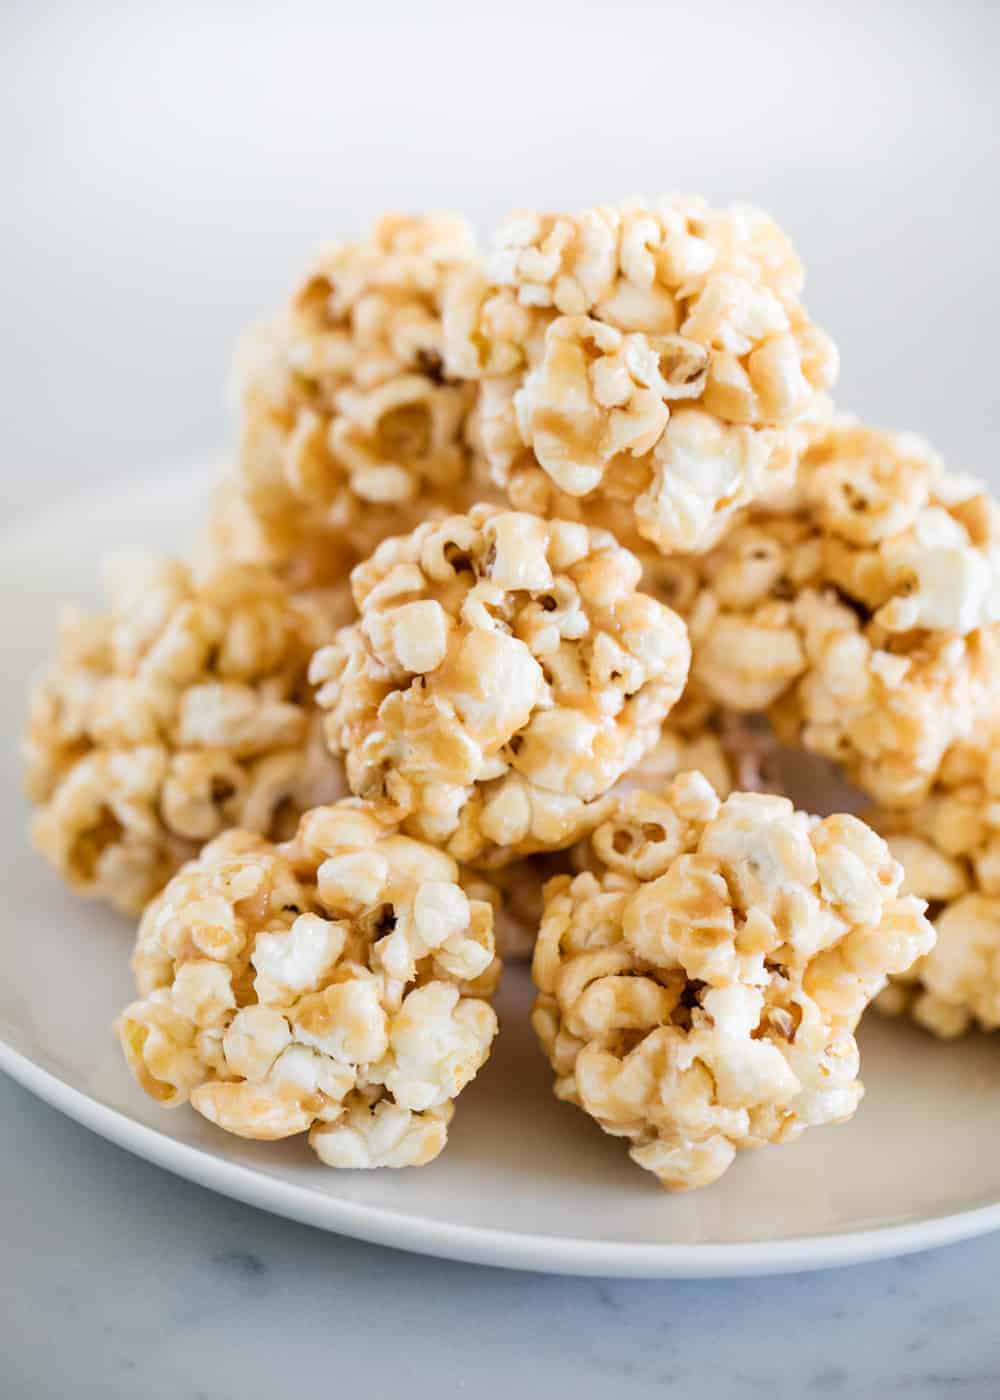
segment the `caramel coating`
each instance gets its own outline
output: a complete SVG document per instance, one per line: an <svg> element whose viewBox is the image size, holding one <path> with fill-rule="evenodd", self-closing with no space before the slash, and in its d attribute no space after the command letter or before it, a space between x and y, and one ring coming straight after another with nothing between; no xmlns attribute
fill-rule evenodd
<svg viewBox="0 0 1000 1400"><path fill-rule="evenodd" d="M976 742L956 745L947 755L929 795L915 808L877 811L871 819L905 869L905 888L929 902L938 938L934 949L881 995L876 1005L887 1014L909 1013L919 1025L946 1039L976 1028L991 1032L1000 1029L1000 736L993 733Z"/></svg>
<svg viewBox="0 0 1000 1400"><path fill-rule="evenodd" d="M475 398L474 388L445 374L440 306L450 277L475 255L471 230L459 215L385 215L362 241L336 243L317 259L288 305L279 315L247 336L237 357L234 376L241 431L233 479L268 560L311 582L337 581L345 556L349 565L364 557L386 536L410 529L430 513L454 510L472 502L466 487L473 460L467 441L467 420Z"/></svg>
<svg viewBox="0 0 1000 1400"><path fill-rule="evenodd" d="M495 477L518 507L573 519L572 502L582 503L585 523L605 525L630 547L638 535L665 552L703 549L719 538L735 510L769 491L791 483L799 455L830 410L826 397L838 370L835 348L800 305L803 271L787 238L766 214L745 206L713 211L699 197L675 196L649 204L637 199L576 214L521 212L504 223L484 266L472 262L452 281L445 303L445 359L449 372L480 383L476 434Z"/></svg>
<svg viewBox="0 0 1000 1400"><path fill-rule="evenodd" d="M672 610L637 591L640 564L606 532L481 505L383 544L351 576L360 619L316 655L311 669L332 752L344 755L350 788L413 834L441 845L462 862L499 866L526 854L569 846L602 818L607 792L657 741L664 718L683 689L690 659L685 626Z"/></svg>
<svg viewBox="0 0 1000 1400"><path fill-rule="evenodd" d="M656 590L687 617L693 645L692 688L716 704L735 711L767 710L779 739L840 762L847 776L883 806L917 804L929 789L950 746L973 735L991 713L994 689L1000 681L1000 534L997 508L976 481L946 474L936 456L918 439L843 422L815 443L803 460L796 491L783 507L752 511L711 553L696 561L665 561Z"/></svg>
<svg viewBox="0 0 1000 1400"><path fill-rule="evenodd" d="M903 972L932 947L935 937L919 899L899 896L903 872L881 839L853 816L809 817L774 795L735 793L721 803L703 775L688 772L660 793L628 794L590 838L588 870L549 881L532 970L538 991L532 1022L555 1071L555 1095L582 1108L608 1133L628 1139L630 1156L672 1191L706 1185L723 1174L739 1150L796 1139L807 1127L850 1118L863 1094L854 1030L863 1011L891 974Z"/></svg>
<svg viewBox="0 0 1000 1400"><path fill-rule="evenodd" d="M178 873L148 908L140 925L133 961L139 999L122 1011L115 1029L136 1082L167 1108L187 1102L222 1130L244 1137L273 1140L309 1131L311 1144L325 1164L350 1168L423 1165L442 1151L456 1097L487 1059L498 1022L489 1002L499 976L489 904L466 897L453 860L382 823L367 804L349 799L305 814L293 839L281 847L238 829L224 834Z"/></svg>
<svg viewBox="0 0 1000 1400"><path fill-rule="evenodd" d="M126 912L139 912L182 863L229 826L240 825L274 836L286 835L301 811L345 792L342 771L326 750L306 671L314 648L332 636L351 608L341 591L294 592L266 568L226 564L200 577L179 562L164 557L139 557L110 565L106 579L110 605L104 614L67 609L60 626L55 657L32 687L24 747L27 792L38 807L31 826L35 846L77 892L108 900Z"/></svg>

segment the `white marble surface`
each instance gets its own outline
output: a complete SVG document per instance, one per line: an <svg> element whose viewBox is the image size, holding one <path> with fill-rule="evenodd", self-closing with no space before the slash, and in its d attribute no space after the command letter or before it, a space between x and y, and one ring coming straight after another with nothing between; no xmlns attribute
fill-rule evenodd
<svg viewBox="0 0 1000 1400"><path fill-rule="evenodd" d="M881 421L929 432L953 461L1000 480L995 462L998 179L996 156L1000 7L978 0L934 5L715 0L688 9L633 0L511 0L503 5L292 3L8 0L0 9L0 324L0 484L5 515L29 511L81 483L198 455L227 432L220 381L236 329L281 296L308 249L388 205L463 205L484 228L514 203L575 202L679 186L763 203L792 230L810 267L809 304L843 347L842 401ZM414 1258L317 1234L215 1197L121 1154L0 1079L0 1397L4 1400L251 1400L278 1395L429 1395L736 1396L1000 1395L999 1236L908 1260L798 1278L700 1284L605 1283L514 1275Z"/></svg>
<svg viewBox="0 0 1000 1400"><path fill-rule="evenodd" d="M274 1396L431 1397L571 1394L573 1400L674 1395L708 1400L960 1396L965 1400L995 1400L1000 1391L997 1300L1000 1236L884 1264L774 1279L687 1283L562 1279L427 1260L322 1234L220 1198L127 1156L0 1079L0 1184L4 1245L0 1259L0 1395L9 1400L274 1400Z"/></svg>

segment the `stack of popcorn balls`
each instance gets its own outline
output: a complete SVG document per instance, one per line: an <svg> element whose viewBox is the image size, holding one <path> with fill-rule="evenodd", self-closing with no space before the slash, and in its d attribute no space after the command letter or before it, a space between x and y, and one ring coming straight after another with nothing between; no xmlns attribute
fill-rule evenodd
<svg viewBox="0 0 1000 1400"><path fill-rule="evenodd" d="M488 1059L499 1026L492 1002L504 959L530 959L538 995L531 1018L560 1099L578 1106L670 1191L709 1185L745 1150L850 1118L862 1097L856 1027L870 1003L946 1037L1000 1021L1000 585L1000 509L976 480L950 472L921 439L871 428L833 411L837 350L802 304L803 270L786 235L764 212L683 197L508 218L484 257L460 216L383 216L365 239L335 244L316 260L283 310L245 336L235 362L238 439L190 559L136 557L109 564L107 611L64 615L53 660L33 686L24 747L35 846L72 888L140 917L133 959L137 996L115 1027L136 1082L166 1108L186 1103L223 1131L264 1141L305 1134L321 1162L340 1168L423 1166L443 1150L458 1097ZM799 812L779 789L778 744L829 759L869 802L866 818Z"/></svg>

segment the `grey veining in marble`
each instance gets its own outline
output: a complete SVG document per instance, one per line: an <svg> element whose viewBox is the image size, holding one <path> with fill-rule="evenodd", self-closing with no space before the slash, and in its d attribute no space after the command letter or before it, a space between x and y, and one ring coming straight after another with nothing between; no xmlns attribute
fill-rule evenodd
<svg viewBox="0 0 1000 1400"><path fill-rule="evenodd" d="M218 1197L127 1156L0 1079L0 1199L4 1216L0 1267L0 1396L8 1400L264 1400L293 1395L345 1395L357 1400L402 1394L413 1400L462 1394L481 1398L569 1394L576 1400L610 1397L764 1397L768 1400L889 1395L995 1400L1000 1394L1000 1328L997 1304L1000 1236L887 1263L763 1280L658 1283L554 1278L423 1259L315 1232Z"/></svg>

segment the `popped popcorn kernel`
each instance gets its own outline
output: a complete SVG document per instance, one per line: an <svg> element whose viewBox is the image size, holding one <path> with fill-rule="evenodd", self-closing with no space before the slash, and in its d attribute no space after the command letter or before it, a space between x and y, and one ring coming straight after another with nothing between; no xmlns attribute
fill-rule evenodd
<svg viewBox="0 0 1000 1400"><path fill-rule="evenodd" d="M333 244L316 260L284 311L246 336L233 370L241 433L232 482L246 519L239 534L274 564L296 571L310 583L330 581L330 566L346 559L347 566L366 556L383 537L411 529L430 512L454 509L472 498L465 493L473 470L468 421L475 397L474 387L450 375L444 367L441 304L451 278L474 258L473 232L459 215L387 215L378 219L365 240Z"/></svg>
<svg viewBox="0 0 1000 1400"><path fill-rule="evenodd" d="M274 836L286 835L299 812L345 792L343 776L325 746L307 675L310 654L345 621L344 600L337 590L295 591L262 565L218 564L200 576L173 559L151 557L112 561L106 572L110 608L94 615L68 609L59 627L55 657L32 687L24 745L27 790L38 809L31 824L34 844L74 889L136 913L203 844L234 824Z"/></svg>
<svg viewBox="0 0 1000 1400"><path fill-rule="evenodd" d="M464 863L494 867L530 853L568 847L602 818L607 792L657 741L663 719L683 689L690 655L684 626L673 611L638 591L640 563L603 531L478 504L468 514L422 525L408 536L385 541L351 576L360 618L315 655L311 671L332 752L344 755L350 788L416 837L439 844Z"/></svg>
<svg viewBox="0 0 1000 1400"><path fill-rule="evenodd" d="M453 1114L453 1104L449 1102L422 1112L414 1112L401 1107L389 1098L378 1098L375 1092L361 1090L353 1095L339 1119L332 1123L319 1123L311 1129L309 1141L321 1161L330 1166L351 1169L393 1168L425 1165L438 1156L447 1142L447 1128Z"/></svg>
<svg viewBox="0 0 1000 1400"><path fill-rule="evenodd" d="M351 798L306 814L291 840L277 845L249 831L228 831L181 869L149 906L140 924L133 959L138 998L120 1014L115 1027L129 1067L140 1086L167 1107L187 1102L217 1126L238 1136L270 1140L307 1132L320 1158L331 1165L358 1167L419 1165L434 1158L444 1145L454 1101L486 1062L498 1024L489 1000L499 978L490 905L463 891L458 865L443 853L400 834L367 804ZM323 867L361 855L373 856L364 882L322 882Z"/></svg>
<svg viewBox="0 0 1000 1400"><path fill-rule="evenodd" d="M771 490L792 484L798 457L830 410L826 396L837 374L837 351L801 306L803 271L786 237L768 215L743 205L715 211L695 196L675 196L650 203L635 199L578 213L521 213L504 223L484 264L470 263L455 276L444 299L444 354L449 373L481 384L476 436L495 479L520 507L568 517L573 499L619 515L621 527L602 519L629 545L633 531L665 552L702 549L718 539L735 510ZM554 493L546 503L543 476Z"/></svg>
<svg viewBox="0 0 1000 1400"><path fill-rule="evenodd" d="M556 1096L581 1107L608 1133L628 1139L631 1157L673 1191L706 1185L724 1173L739 1150L795 1140L807 1127L849 1119L862 1096L855 1031L860 1015L891 974L903 973L935 943L921 900L900 893L904 873L882 840L854 817L811 818L777 795L734 792L722 802L701 773L684 773L658 793L639 791L620 797L612 817L585 842L585 871L550 880L532 965L538 995L532 1021L554 1070Z"/></svg>

